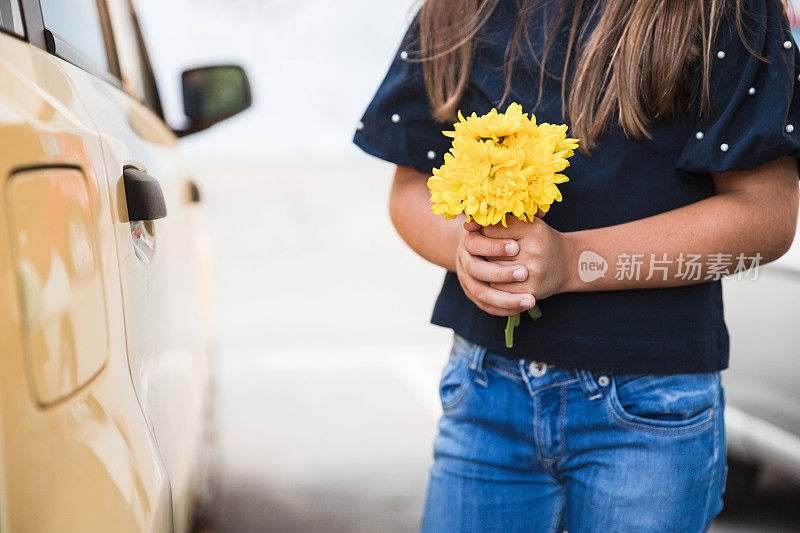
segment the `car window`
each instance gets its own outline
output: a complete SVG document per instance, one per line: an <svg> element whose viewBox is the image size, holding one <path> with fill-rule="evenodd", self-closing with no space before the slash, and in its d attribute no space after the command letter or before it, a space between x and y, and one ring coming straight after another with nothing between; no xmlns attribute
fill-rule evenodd
<svg viewBox="0 0 800 533"><path fill-rule="evenodd" d="M11 33L22 36L24 33L20 8L18 0L0 0L0 28Z"/></svg>
<svg viewBox="0 0 800 533"><path fill-rule="evenodd" d="M45 27L101 68L107 71L109 67L101 20L96 0L40 0L42 14Z"/></svg>
<svg viewBox="0 0 800 533"><path fill-rule="evenodd" d="M142 101L146 101L147 97L146 88L148 81L145 69L145 63L142 56L137 37L136 24L131 6L127 1L109 3L109 10L117 53L120 65L121 80L126 90Z"/></svg>

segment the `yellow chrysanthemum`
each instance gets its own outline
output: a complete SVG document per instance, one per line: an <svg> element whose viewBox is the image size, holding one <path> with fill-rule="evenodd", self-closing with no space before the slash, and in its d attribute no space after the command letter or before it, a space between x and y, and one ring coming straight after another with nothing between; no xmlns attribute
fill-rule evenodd
<svg viewBox="0 0 800 533"><path fill-rule="evenodd" d="M510 105L505 113L498 113L496 109L492 109L489 113L478 117L476 113L465 119L459 110L458 115L459 121L454 126L454 131L443 132L445 136L456 138L470 138L474 140L490 139L497 144L503 138L518 132L524 128L528 120L526 115L522 113L522 107L515 103Z"/></svg>
<svg viewBox="0 0 800 533"><path fill-rule="evenodd" d="M459 112L459 120L454 126L454 130L442 132L453 139L452 147L444 158L444 165L434 169L428 183L431 194L433 212L451 219L462 213L484 226L500 223L506 226L506 215L510 214L524 220L532 220L539 209L546 212L554 201L561 201L562 197L557 185L569 179L560 173L569 166L568 159L578 147L578 139L567 138L567 125L537 124L535 117L523 113L520 105L513 102L503 114L494 109L482 116L472 115L466 118Z"/></svg>

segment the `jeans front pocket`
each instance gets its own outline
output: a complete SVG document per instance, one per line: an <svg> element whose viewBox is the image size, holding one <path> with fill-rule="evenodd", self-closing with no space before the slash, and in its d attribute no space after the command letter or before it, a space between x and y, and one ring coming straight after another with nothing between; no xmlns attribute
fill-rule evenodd
<svg viewBox="0 0 800 533"><path fill-rule="evenodd" d="M449 359L442 372L439 387L439 392L442 406L444 410L452 409L462 402L472 384L472 374L469 363L469 358L473 345L460 337L456 336L454 340Z"/></svg>
<svg viewBox="0 0 800 533"><path fill-rule="evenodd" d="M672 434L679 435L701 430L710 427L715 416L721 416L721 389L719 372L702 374L654 375L627 375L615 376L611 381L607 396L607 407L616 421L624 426L652 433L668 435Z"/></svg>

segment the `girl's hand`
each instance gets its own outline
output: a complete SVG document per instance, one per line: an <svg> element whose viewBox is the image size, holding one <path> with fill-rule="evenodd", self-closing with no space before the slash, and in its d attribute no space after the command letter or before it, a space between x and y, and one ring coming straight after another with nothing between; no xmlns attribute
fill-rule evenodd
<svg viewBox="0 0 800 533"><path fill-rule="evenodd" d="M535 306L535 300L530 293L513 294L509 291L491 286L495 284L515 287L528 278L528 268L516 261L520 248L519 243L512 238L503 238L495 239L482 235L480 225L473 222L464 224L465 231L459 242L456 255L456 272L466 296L481 309L490 314L500 316L512 316Z"/></svg>
<svg viewBox="0 0 800 533"><path fill-rule="evenodd" d="M571 265L569 259L569 243L566 236L550 227L540 218L536 218L531 222L524 222L514 218L508 218L508 229L498 225L483 228L483 235L491 239L515 240L519 243L520 253L510 261L506 258L491 258L490 263L502 268L512 264L525 266L529 274L525 280L510 282L491 282L490 287L510 293L534 295L539 300L564 291L568 283Z"/></svg>

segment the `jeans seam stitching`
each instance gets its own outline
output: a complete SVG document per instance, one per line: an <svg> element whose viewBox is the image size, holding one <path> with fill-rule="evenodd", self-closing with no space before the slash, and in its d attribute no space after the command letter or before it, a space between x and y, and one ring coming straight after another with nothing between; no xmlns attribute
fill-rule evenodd
<svg viewBox="0 0 800 533"><path fill-rule="evenodd" d="M708 479L707 492L704 513L707 521L708 519L708 515L710 508L710 504L712 497L712 491L714 474L716 470L717 456L717 444L716 442L717 438L716 423L713 431L712 456L712 460L711 467L708 474Z"/></svg>
<svg viewBox="0 0 800 533"><path fill-rule="evenodd" d="M521 382L525 382L523 378L517 375L512 374L506 371L490 365L484 366L484 370L491 371L498 373L502 375Z"/></svg>
<svg viewBox="0 0 800 533"><path fill-rule="evenodd" d="M550 384L539 388L533 389L533 395L541 391L547 390L551 388L563 386L572 384L579 381L577 378L571 378L569 380Z"/></svg>
<svg viewBox="0 0 800 533"><path fill-rule="evenodd" d="M714 480L717 474L718 465L720 458L720 451L718 445L718 430L719 422L714 419L713 442L712 447L713 459L709 475L705 509L706 527L708 527L712 517L708 516L711 510L711 503L713 496L712 491L714 487ZM717 404L722 405L721 396L718 392L719 403ZM722 388L718 383L718 391ZM716 405L714 409L716 411Z"/></svg>
<svg viewBox="0 0 800 533"><path fill-rule="evenodd" d="M539 399L537 394L533 396L534 403L533 422L532 426L533 430L533 441L538 463L543 467L543 460L544 458L541 452L539 441L539 434L538 429L540 425L539 422L539 418L540 404Z"/></svg>
<svg viewBox="0 0 800 533"><path fill-rule="evenodd" d="M554 520L551 524L550 530L554 533L561 533L558 531L564 510L565 498L563 489L559 487L559 492L557 506L557 511L554 515Z"/></svg>
<svg viewBox="0 0 800 533"><path fill-rule="evenodd" d="M454 408L461 404L466 396L467 393L472 384L472 377L470 376L466 381L466 383L461 385L461 390L457 397L450 402L445 403L443 400L442 404L443 410L449 410Z"/></svg>
<svg viewBox="0 0 800 533"><path fill-rule="evenodd" d="M714 418L709 417L693 426L685 428L680 427L671 429L669 428L657 428L634 422L629 421L621 417L610 404L612 402L608 397L605 405L606 411L620 424L627 427L641 431L657 435L672 436L684 435L698 432L707 428L708 425L714 421Z"/></svg>
<svg viewBox="0 0 800 533"><path fill-rule="evenodd" d="M460 385L461 388L456 397L449 402L445 402L441 397L441 379L439 388L440 392L440 397L443 411L453 409L462 403L467 394L467 393L473 382L473 372L469 367L469 363L467 363L467 377L465 378L465 382ZM463 364L459 360L456 364Z"/></svg>
<svg viewBox="0 0 800 533"><path fill-rule="evenodd" d="M559 413L559 423L558 427L559 435L559 451L556 457L556 461L560 461L564 456L566 452L566 442L565 421L567 402L567 389L563 385L561 388L561 401Z"/></svg>

